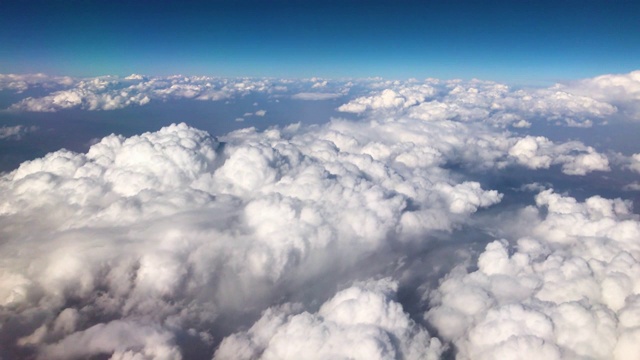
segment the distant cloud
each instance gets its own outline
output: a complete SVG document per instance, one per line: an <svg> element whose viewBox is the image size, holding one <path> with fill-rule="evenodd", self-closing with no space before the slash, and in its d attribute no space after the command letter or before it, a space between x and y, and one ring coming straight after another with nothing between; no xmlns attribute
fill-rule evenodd
<svg viewBox="0 0 640 360"><path fill-rule="evenodd" d="M599 76L591 79L585 79L566 86L567 91L589 97L600 101L604 101L613 105L625 116L637 121L640 120L640 70L625 74L611 74Z"/></svg>
<svg viewBox="0 0 640 360"><path fill-rule="evenodd" d="M326 100L335 99L342 96L342 94L336 93L310 93L304 92L306 93L298 93L291 96L293 99L300 100L310 100L312 101L317 100L315 101Z"/></svg>
<svg viewBox="0 0 640 360"><path fill-rule="evenodd" d="M28 133L38 130L38 126L32 126L16 125L14 126L4 126L0 127L0 140L19 140Z"/></svg>
<svg viewBox="0 0 640 360"><path fill-rule="evenodd" d="M415 82L395 83L372 95L357 98L339 107L339 111L363 114L368 111L383 111L402 112L407 115L427 121L438 120L475 121L490 122L501 127L529 128L534 121L546 121L572 127L591 127L595 121L606 122L608 117L616 113L616 107L606 102L589 97L571 93L563 86L559 85L546 89L514 90L503 84L476 80L468 82L427 79L423 85Z"/></svg>
<svg viewBox="0 0 640 360"><path fill-rule="evenodd" d="M38 74L0 74L0 90L12 90L21 93L32 87L36 87L48 89L59 87L67 87L73 85L75 81L70 77L61 77L51 76L40 73Z"/></svg>
<svg viewBox="0 0 640 360"><path fill-rule="evenodd" d="M475 80L469 81L428 79L421 81L413 79L406 81L385 81L378 79L359 80L360 87L371 90L369 94L355 98L339 107L340 111L360 114L373 111L401 111L410 116L426 120L488 121L500 127L529 128L534 122L543 121L567 127L589 127L621 117L639 119L640 79L637 71L621 75L605 75L568 84L559 84L543 89L514 89L499 83ZM20 111L55 111L71 108L90 110L109 110L132 106L141 106L155 100L188 99L217 101L255 93L286 95L298 100L328 100L340 98L350 93L354 83L316 79L300 81L265 79L228 79L192 76L148 77L135 74L123 78L105 77L82 79L51 77L42 74L30 75L10 75L0 75L0 88L23 91L32 86L45 86L56 90L42 97L27 97L9 108Z"/></svg>

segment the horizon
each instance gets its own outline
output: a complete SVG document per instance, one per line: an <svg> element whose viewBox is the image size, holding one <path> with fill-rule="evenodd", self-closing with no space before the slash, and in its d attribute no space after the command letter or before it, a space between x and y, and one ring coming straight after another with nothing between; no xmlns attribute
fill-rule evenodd
<svg viewBox="0 0 640 360"><path fill-rule="evenodd" d="M479 79L522 84L547 84L585 78L607 73L626 73L636 69L640 59L640 49L634 45L640 34L635 21L640 14L640 4L632 1L543 1L539 2L517 1L399 1L273 1L241 0L166 2L159 4L149 1L130 2L62 1L26 0L1 4L0 43L5 44L0 51L0 73L25 73L44 72L48 74L90 77L106 74L125 76L132 73L166 76L173 73L229 77L246 77L309 78L380 77L396 79L418 78Z"/></svg>

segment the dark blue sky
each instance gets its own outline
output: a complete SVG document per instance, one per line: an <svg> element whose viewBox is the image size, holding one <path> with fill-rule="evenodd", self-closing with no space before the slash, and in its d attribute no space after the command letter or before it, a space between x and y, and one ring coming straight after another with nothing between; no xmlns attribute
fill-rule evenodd
<svg viewBox="0 0 640 360"><path fill-rule="evenodd" d="M153 75L182 74L195 75L301 77L313 76L342 77L384 76L389 78L428 77L451 78L478 78L512 82L542 83L593 76L604 73L626 72L640 68L640 2L636 1L332 1L176 1L62 1L1 0L0 5L0 73L44 72L52 74L82 76L140 73Z"/></svg>

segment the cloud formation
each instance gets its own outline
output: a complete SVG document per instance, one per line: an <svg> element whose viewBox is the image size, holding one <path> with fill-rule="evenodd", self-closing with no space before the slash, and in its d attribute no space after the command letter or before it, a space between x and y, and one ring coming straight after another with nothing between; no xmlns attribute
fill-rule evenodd
<svg viewBox="0 0 640 360"><path fill-rule="evenodd" d="M637 315L640 285L637 281L640 269L640 248L637 241L640 236L640 220L631 212L630 204L619 199L611 200L596 196L587 199L583 202L546 190L536 195L536 206L525 208L516 220L525 236L512 241L498 240L490 243L478 258L476 271L468 272L461 267L449 274L437 289L429 294L432 307L425 316L436 328L440 337L453 342L461 359L492 359L500 357L557 358L631 359L637 356L638 346Z"/></svg>
<svg viewBox="0 0 640 360"><path fill-rule="evenodd" d="M182 124L128 138L110 135L91 147L87 155L61 150L22 164L18 169L3 176L0 185L3 201L0 208L2 236L2 285L0 296L4 318L18 318L23 327L3 326L3 338L12 337L20 350L66 357L84 357L99 354L143 354L148 357L175 356L178 337L193 339L206 348L212 344L208 324L214 323L222 313L263 306L279 296L275 285L287 279L297 291L307 282L334 268L346 270L358 263L363 256L387 247L390 239L412 239L431 230L450 230L479 208L499 203L501 196L496 190L484 190L477 182L453 180L446 170L420 162L386 163L352 135L344 122L317 128L301 129L296 126L263 132L247 129L231 133L217 141L205 133ZM142 334L120 342L117 334L132 331ZM95 346L78 347L88 340ZM384 143L374 148L386 152Z"/></svg>
<svg viewBox="0 0 640 360"><path fill-rule="evenodd" d="M431 338L426 330L414 322L403 310L402 305L395 301L397 284L388 279L360 283L339 292L321 306L317 313L300 312L293 303L274 308L269 308L263 315L248 331L236 333L224 339L215 354L214 359L323 359L439 359L443 349L439 339Z"/></svg>
<svg viewBox="0 0 640 360"><path fill-rule="evenodd" d="M434 79L426 79L423 84L416 81L398 82L383 85L383 90L368 96L359 97L339 107L340 111L361 114L367 112L401 112L409 116L426 120L451 120L465 122L479 121L502 127L526 128L531 126L531 122L544 121L571 127L589 127L596 123L604 123L619 110L602 97L591 97L587 94L582 95L563 85L557 85L544 89L513 89L506 85L493 82L476 80L465 82L458 80L445 81Z"/></svg>
<svg viewBox="0 0 640 360"><path fill-rule="evenodd" d="M216 101L245 96L252 93L259 93L277 96L288 95L295 99L306 100L325 100L332 99L348 94L350 87L348 83L336 82L329 83L325 81L323 86L324 92L312 92L316 83L311 80L295 81L272 79L237 78L233 79L195 76L148 77L136 74L122 78L111 76L81 79L49 77L43 74L29 75L9 75L0 75L0 89L7 89L22 92L31 87L44 86L53 90L46 95L39 97L28 97L10 106L9 110L18 111L51 112L75 108L92 111L99 110L113 110L133 106L143 106L152 101L161 101L185 99ZM261 116L260 111L255 114Z"/></svg>
<svg viewBox="0 0 640 360"><path fill-rule="evenodd" d="M619 110L610 103L561 88L515 90L497 83L434 80L397 82L369 79L364 96L356 96L338 109L358 114L358 120L334 119L320 125L241 129L217 138L183 123L129 137L110 134L82 153L62 149L23 163L0 179L0 357L51 359L110 357L114 359L341 358L384 359L433 359L450 356L461 359L530 358L630 359L637 355L640 288L640 220L629 201L595 196L577 198L553 191L555 184L538 178L492 190L485 178L526 169L527 174L553 174L549 181L617 169L637 173L638 154L603 153L579 141L557 141L518 129L543 121L570 126L604 122ZM214 100L260 92L276 96L318 92L349 95L353 84L314 79L300 81L179 77L159 78L133 75L123 79L111 77L79 80L44 97L24 99L14 109L52 111L68 108L104 110L162 99ZM2 127L6 140L30 130L20 125ZM242 117L266 115L266 110L251 106ZM536 205L513 202L514 191Z"/></svg>

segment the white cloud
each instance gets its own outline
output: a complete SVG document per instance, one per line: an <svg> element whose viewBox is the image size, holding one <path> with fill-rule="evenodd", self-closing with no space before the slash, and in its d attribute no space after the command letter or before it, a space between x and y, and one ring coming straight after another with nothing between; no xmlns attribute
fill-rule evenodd
<svg viewBox="0 0 640 360"><path fill-rule="evenodd" d="M591 127L595 120L603 122L617 111L616 107L604 101L569 92L563 87L559 85L546 89L512 89L505 85L496 83L476 80L464 82L458 80L442 81L428 78L423 85L414 82L383 84L383 90L368 96L357 98L337 108L342 112L362 113L369 111L392 111L428 121L438 120L473 121L488 122L497 126L512 126L516 128L530 127L532 122L544 120L566 126Z"/></svg>
<svg viewBox="0 0 640 360"><path fill-rule="evenodd" d="M181 331L210 351L210 326L222 313L266 308L280 295L274 284L282 283L292 291L303 291L308 282L338 268L347 273L367 255L385 248L390 240L418 241L431 230L451 230L480 208L499 203L502 195L471 181L457 181L436 162L389 162L387 155L411 146L385 137L389 129L339 121L322 127L271 129L261 133L249 128L223 136L224 147L205 133L182 124L128 138L110 135L91 147L86 155L62 150L28 162L0 178L0 235L2 239L0 302L13 315L31 325L13 335L11 326L2 328L3 336L23 338L15 341L43 355L88 357L101 353L129 356L162 353L175 358L179 346L176 332ZM112 335L130 328L147 335L120 342ZM396 352L419 353L425 349L411 347L413 341L428 341L426 332ZM30 314L36 309L44 316L33 319ZM79 347L89 340L93 345Z"/></svg>
<svg viewBox="0 0 640 360"><path fill-rule="evenodd" d="M636 315L640 289L640 265L638 261L640 250L635 241L640 235L640 220L630 212L629 204L619 200L609 200L599 197L592 197L581 203L570 197L564 197L547 190L536 196L536 208L529 208L521 213L521 231L530 236L520 238L512 247L505 241L494 241L488 245L477 261L478 270L469 273L460 268L448 275L430 297L433 306L426 316L436 328L441 338L454 342L460 359L474 358L565 358L630 359L636 356L634 343L637 339L634 322L627 320Z"/></svg>
<svg viewBox="0 0 640 360"><path fill-rule="evenodd" d="M38 87L48 89L58 87L67 87L73 85L76 81L70 77L61 77L51 76L40 73L36 74L0 74L0 90L12 90L21 93L29 89L29 88Z"/></svg>
<svg viewBox="0 0 640 360"><path fill-rule="evenodd" d="M128 138L111 134L93 145L86 154L60 150L22 164L16 170L0 175L0 344L13 353L43 358L86 358L101 356L121 359L233 358L439 358L450 347L455 358L632 358L637 355L640 284L640 221L628 202L593 196L583 201L554 193L544 179L531 179L510 188L538 192L534 206L498 205L507 196L480 184L482 180L509 171L559 168L554 177L610 170L609 158L579 141L557 142L542 136L519 135L504 128L532 126L537 121L583 126L603 121L617 110L610 103L561 88L515 90L497 83L434 80L397 82L374 79L359 84L372 91L338 108L360 114L360 120L333 119L324 125L238 130L216 139L183 123ZM351 85L318 80L302 81L135 76L122 80L113 77L79 80L72 86L37 99L27 98L13 109L55 111L65 108L104 110L156 100L228 98L258 92L266 94L305 94L319 82L325 94L346 94ZM607 153L614 165L635 171L635 157ZM493 232L507 239L490 242L476 259L472 249ZM469 259L449 273L451 252ZM267 111L254 106L243 116L263 116ZM27 128L2 127L9 137ZM425 291L425 301L409 300ZM449 272L439 283L432 276Z"/></svg>
<svg viewBox="0 0 640 360"><path fill-rule="evenodd" d="M296 307L291 305L268 309L258 321L247 331L234 334L224 339L216 353L214 359L370 359L439 359L442 354L443 347L438 339L431 338L426 330L414 322L403 310L402 305L394 300L398 285L388 279L357 284L341 291L321 306L317 313L312 313L296 311Z"/></svg>
<svg viewBox="0 0 640 360"><path fill-rule="evenodd" d="M181 76L159 77L146 77L135 74L122 79L115 77L101 77L84 79L67 83L70 87L66 89L53 92L39 98L29 97L10 106L11 110L22 111L51 112L72 108L80 108L86 110L112 110L132 106L142 106L153 100L189 99L214 101L227 99L238 96L243 96L253 92L271 93L279 91L271 81L260 79L225 79L205 77L185 77Z"/></svg>
<svg viewBox="0 0 640 360"><path fill-rule="evenodd" d="M597 100L607 102L617 107L624 115L633 120L640 120L640 71L634 71L627 74L612 74L604 75L589 79L585 79L569 85L566 87L566 91L590 97Z"/></svg>
<svg viewBox="0 0 640 360"><path fill-rule="evenodd" d="M509 155L513 157L521 164L533 169L548 168L553 164L562 164L562 170L565 174L572 175L582 175L594 171L610 171L608 157L596 152L592 147L588 147L579 142L571 142L560 144L555 144L544 137L537 137L527 136L519 139L509 150Z"/></svg>

